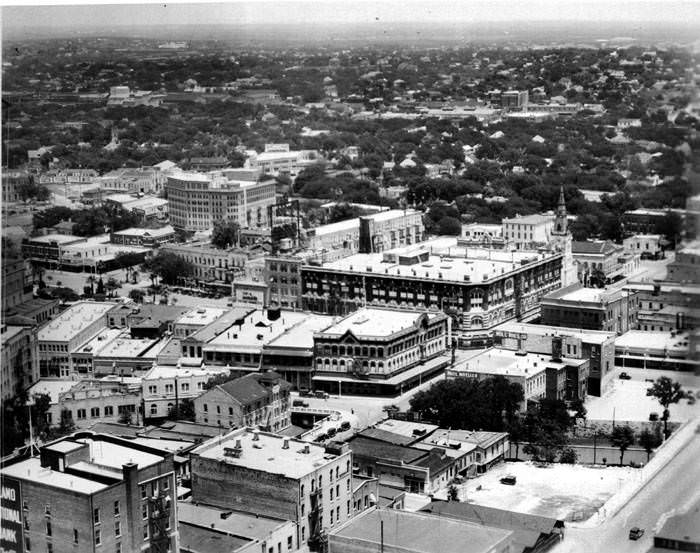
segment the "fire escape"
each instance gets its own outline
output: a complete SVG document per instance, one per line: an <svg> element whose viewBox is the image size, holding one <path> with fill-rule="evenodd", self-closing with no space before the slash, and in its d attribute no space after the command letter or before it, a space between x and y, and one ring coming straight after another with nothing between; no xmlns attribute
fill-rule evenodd
<svg viewBox="0 0 700 553"><path fill-rule="evenodd" d="M171 507L171 500L164 490L160 490L157 494L148 498L148 519L150 542L150 546L149 553L168 553L170 546L169 526Z"/></svg>
<svg viewBox="0 0 700 553"><path fill-rule="evenodd" d="M308 516L309 520L309 549L323 553L327 552L327 537L323 531L322 522L322 514L323 510L322 501L322 488L319 487L310 493L310 508Z"/></svg>

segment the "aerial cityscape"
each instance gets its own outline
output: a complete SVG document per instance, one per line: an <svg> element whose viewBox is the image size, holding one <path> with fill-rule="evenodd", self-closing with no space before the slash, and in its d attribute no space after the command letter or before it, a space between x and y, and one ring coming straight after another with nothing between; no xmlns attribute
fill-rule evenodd
<svg viewBox="0 0 700 553"><path fill-rule="evenodd" d="M235 0L222 2L2 6L2 185L0 553L563 553L700 551L700 277L700 2L669 0L452 1Z"/></svg>

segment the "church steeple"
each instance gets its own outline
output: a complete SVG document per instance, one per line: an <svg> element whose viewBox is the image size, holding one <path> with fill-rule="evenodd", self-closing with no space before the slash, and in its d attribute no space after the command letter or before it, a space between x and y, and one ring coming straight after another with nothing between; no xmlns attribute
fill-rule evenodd
<svg viewBox="0 0 700 553"><path fill-rule="evenodd" d="M562 187L561 185L554 227L554 234L562 235L567 233L568 229L568 223L566 206L565 201L563 185Z"/></svg>

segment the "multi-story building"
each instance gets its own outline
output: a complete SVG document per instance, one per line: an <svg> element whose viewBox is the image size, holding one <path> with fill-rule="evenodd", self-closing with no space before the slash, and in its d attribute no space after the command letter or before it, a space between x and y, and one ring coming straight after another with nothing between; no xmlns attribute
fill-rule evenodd
<svg viewBox="0 0 700 553"><path fill-rule="evenodd" d="M397 395L442 370L448 362L443 356L451 345L450 318L442 312L402 311L391 309L363 308L321 331L314 333L315 366L316 372L312 379L314 388L340 394L344 393L366 395Z"/></svg>
<svg viewBox="0 0 700 553"><path fill-rule="evenodd" d="M529 402L535 402L545 398L566 400L583 399L587 393L587 387L589 360L583 359L569 358L507 350L502 348L490 348L471 357L447 369L447 378L466 377L480 380L496 376L503 376L510 382L520 384L524 393L524 399L520 408L525 409Z"/></svg>
<svg viewBox="0 0 700 553"><path fill-rule="evenodd" d="M290 151L289 144L265 144L265 151L261 153L252 152L245 163L245 167L259 170L266 175L277 176L283 174L295 177L302 170L323 160L317 150L310 150Z"/></svg>
<svg viewBox="0 0 700 553"><path fill-rule="evenodd" d="M509 322L498 326L494 331L494 343L503 349L550 355L554 358L579 359L588 359L588 379L585 392L599 397L611 380L615 363L615 333L600 331L548 326L540 324L532 324Z"/></svg>
<svg viewBox="0 0 700 553"><path fill-rule="evenodd" d="M1 334L2 348L2 357L0 387L0 398L4 402L27 388L39 378L38 364L38 354L36 330L30 326L16 326L3 324Z"/></svg>
<svg viewBox="0 0 700 553"><path fill-rule="evenodd" d="M545 296L541 301L541 322L546 325L593 330L601 330L621 334L637 326L638 301L634 292L621 289L611 289L585 288L578 284L573 284Z"/></svg>
<svg viewBox="0 0 700 553"><path fill-rule="evenodd" d="M500 100L501 107L507 109L522 109L527 110L529 99L529 92L527 91L508 90L501 93Z"/></svg>
<svg viewBox="0 0 700 553"><path fill-rule="evenodd" d="M505 243L503 237L503 226L498 224L469 223L471 224L463 224L462 228L460 244L464 245L500 248L504 247Z"/></svg>
<svg viewBox="0 0 700 553"><path fill-rule="evenodd" d="M48 322L38 330L39 367L40 377L59 376L67 379L76 369L71 358L71 353L101 331L107 326L109 312L117 307L117 303L107 302L82 301L76 303Z"/></svg>
<svg viewBox="0 0 700 553"><path fill-rule="evenodd" d="M700 532L698 532L697 520L700 513L700 502L696 499L691 505L679 512L675 512L666 519L661 529L656 532L654 536L652 551L661 552L666 550L673 551L700 551Z"/></svg>
<svg viewBox="0 0 700 553"><path fill-rule="evenodd" d="M16 306L28 301L32 299L33 293L33 285L24 260L19 258L13 259L2 257L2 280L1 284L2 298L2 312L4 313Z"/></svg>
<svg viewBox="0 0 700 553"><path fill-rule="evenodd" d="M463 340L486 340L488 329L508 320L529 320L539 315L540 299L561 286L562 261L564 254L557 252L543 252L505 251L457 247L457 238L440 238L417 245L375 254L359 254L319 266L309 265L302 266L302 307L310 311L331 314L344 314L354 311L365 304L371 307L387 306L402 309L440 309L450 313Z"/></svg>
<svg viewBox="0 0 700 553"><path fill-rule="evenodd" d="M133 417L139 412L142 400L141 383L137 378L120 379L116 378L100 379L82 380L78 382L68 390L59 393L57 402L51 404L47 413L47 422L51 425L59 425L64 417L72 421L76 428L87 428L98 422L113 423L119 422L125 411Z"/></svg>
<svg viewBox="0 0 700 553"><path fill-rule="evenodd" d="M326 447L247 428L241 428L203 443L191 452L192 482L192 498L194 502L208 504L223 508L230 508L295 522L297 526L297 540L300 545L307 544L314 550L319 547L328 531L341 526L352 517L352 455L347 446Z"/></svg>
<svg viewBox="0 0 700 553"><path fill-rule="evenodd" d="M57 234L48 234L22 239L22 254L27 259L33 259L47 263L52 262L58 262L62 258L65 247L77 243L83 242L87 239L78 236Z"/></svg>
<svg viewBox="0 0 700 553"><path fill-rule="evenodd" d="M631 330L617 338L615 344L615 361L617 366L624 368L636 368L662 370L687 371L698 373L700 369L700 361L691 351L691 347L697 340L697 329L690 332L684 331L645 331Z"/></svg>
<svg viewBox="0 0 700 553"><path fill-rule="evenodd" d="M175 503L176 485L172 453L141 445L134 445L129 440L107 435L82 432L41 447L40 455L3 467L2 479L3 499L3 547L11 545L13 551L31 551L91 553L102 551L133 553L144 551L178 551L178 524Z"/></svg>
<svg viewBox="0 0 700 553"><path fill-rule="evenodd" d="M141 222L152 220L163 220L168 217L169 205L169 201L165 199L154 196L143 196L139 194L133 195L122 193L106 196L105 201L121 206L123 209L132 213L140 218Z"/></svg>
<svg viewBox="0 0 700 553"><path fill-rule="evenodd" d="M267 304L275 303L283 308L296 309L300 308L302 304L301 291L301 268L315 253L311 251L307 251L296 254L279 254L265 257L264 281L269 283Z"/></svg>
<svg viewBox="0 0 700 553"><path fill-rule="evenodd" d="M631 274L638 266L640 254L636 252L626 252L623 246L609 241L574 241L572 245L572 254L579 282L588 284L593 281L608 282L617 277Z"/></svg>
<svg viewBox="0 0 700 553"><path fill-rule="evenodd" d="M154 168L121 168L109 172L100 177L95 180L102 190L107 191L123 192L128 194L135 193L144 193L159 192L162 181L159 171Z"/></svg>
<svg viewBox="0 0 700 553"><path fill-rule="evenodd" d="M531 250L541 247L545 247L550 243L552 230L554 226L555 216L546 214L533 214L535 215L519 216L502 220L502 236L508 245L518 250Z"/></svg>
<svg viewBox="0 0 700 553"><path fill-rule="evenodd" d="M28 172L19 170L10 170L4 169L1 176L2 188L2 202L3 206L7 206L8 204L20 201L21 198L18 189L32 182L33 178Z"/></svg>
<svg viewBox="0 0 700 553"><path fill-rule="evenodd" d="M204 392L204 386L212 377L223 374L227 374L229 370L219 367L190 367L156 365L142 377L142 388L144 408L144 419L157 419L167 417L181 400L188 399L192 400Z"/></svg>
<svg viewBox="0 0 700 553"><path fill-rule="evenodd" d="M389 210L357 218L321 226L307 230L307 246L323 261L331 261L357 253L378 253L386 250L418 243L423 240L424 230L421 213L415 210Z"/></svg>
<svg viewBox="0 0 700 553"><path fill-rule="evenodd" d="M216 248L207 243L186 243L182 244L167 244L162 247L163 251L173 253L191 263L195 269L193 275L187 278L194 279L195 283L207 283L224 287L230 293L235 271L242 271L249 257L245 251L237 249L222 249ZM182 284L186 284L183 280Z"/></svg>
<svg viewBox="0 0 700 553"><path fill-rule="evenodd" d="M269 432L279 432L289 427L291 423L289 391L291 385L281 378L279 374L272 372L250 374L213 387L194 399L195 422L234 428L243 426L258 427Z"/></svg>
<svg viewBox="0 0 700 553"><path fill-rule="evenodd" d="M199 307L192 309L175 320L172 326L172 334L177 338L184 338L194 333L215 321L227 311L223 308L209 307Z"/></svg>
<svg viewBox="0 0 700 553"><path fill-rule="evenodd" d="M663 331L688 330L700 326L700 284L679 284L675 282L663 281L659 281L652 283L629 283L623 288L635 293L638 301L637 329L645 331Z"/></svg>
<svg viewBox="0 0 700 553"><path fill-rule="evenodd" d="M667 267L667 280L675 282L700 284L700 242L694 242L685 246L676 252L675 259Z"/></svg>
<svg viewBox="0 0 700 553"><path fill-rule="evenodd" d="M275 203L275 185L273 180L257 181L244 181L230 180L221 173L180 173L169 176L166 188L168 194L170 221L175 228L191 232L211 229L217 221L233 221L244 227L268 227L268 208Z"/></svg>
<svg viewBox="0 0 700 553"><path fill-rule="evenodd" d="M623 246L625 252L638 255L642 258L650 258L657 259L664 256L663 246L665 241L661 234L637 234L624 239Z"/></svg>

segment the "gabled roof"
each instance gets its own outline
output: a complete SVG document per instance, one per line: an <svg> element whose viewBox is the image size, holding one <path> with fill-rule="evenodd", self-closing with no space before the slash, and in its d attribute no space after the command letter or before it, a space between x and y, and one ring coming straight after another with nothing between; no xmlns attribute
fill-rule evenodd
<svg viewBox="0 0 700 553"><path fill-rule="evenodd" d="M415 438L405 436L377 428L368 428L361 432L360 435L366 437L386 442L395 445L406 446L415 441Z"/></svg>
<svg viewBox="0 0 700 553"><path fill-rule="evenodd" d="M278 373L270 372L268 373L257 373L246 375L217 386L217 388L228 394L236 401L242 405L247 405L269 396L269 389L260 382L265 381L272 383L278 383L282 389L287 389L292 388L290 384L281 378Z"/></svg>

